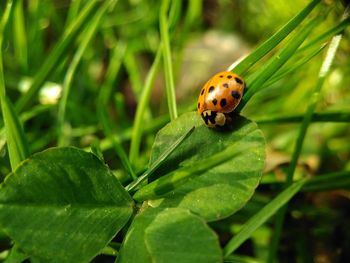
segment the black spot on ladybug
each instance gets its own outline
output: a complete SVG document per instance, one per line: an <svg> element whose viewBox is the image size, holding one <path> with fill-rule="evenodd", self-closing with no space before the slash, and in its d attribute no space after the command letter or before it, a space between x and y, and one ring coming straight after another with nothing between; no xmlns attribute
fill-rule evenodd
<svg viewBox="0 0 350 263"><path fill-rule="evenodd" d="M231 96L236 99L239 99L241 96L239 92L234 90L235 91L231 91Z"/></svg>
<svg viewBox="0 0 350 263"><path fill-rule="evenodd" d="M223 87L228 88L229 86L226 82L225 84L224 82Z"/></svg>
<svg viewBox="0 0 350 263"><path fill-rule="evenodd" d="M206 124L207 126L209 121L213 124L217 123L215 121L215 117L216 119L217 113L214 111L210 111L210 115L208 112L202 113L202 118Z"/></svg>
<svg viewBox="0 0 350 263"><path fill-rule="evenodd" d="M223 75L218 76L221 78L223 78Z"/></svg>
<svg viewBox="0 0 350 263"><path fill-rule="evenodd" d="M236 77L235 76L235 81L240 84L243 84L243 82L240 78Z"/></svg>
<svg viewBox="0 0 350 263"><path fill-rule="evenodd" d="M220 106L223 107L226 105L226 99L221 99L220 102Z"/></svg>
<svg viewBox="0 0 350 263"><path fill-rule="evenodd" d="M201 92L201 95L203 95L205 90L204 87Z"/></svg>
<svg viewBox="0 0 350 263"><path fill-rule="evenodd" d="M200 108L200 103L198 103L198 108Z"/></svg>
<svg viewBox="0 0 350 263"><path fill-rule="evenodd" d="M213 99L212 102L215 106L217 103L217 99Z"/></svg>
<svg viewBox="0 0 350 263"><path fill-rule="evenodd" d="M212 85L209 89L209 93L212 93L210 92L214 91L215 87L213 86Z"/></svg>
<svg viewBox="0 0 350 263"><path fill-rule="evenodd" d="M230 79L232 78L232 75L228 75L227 78Z"/></svg>
<svg viewBox="0 0 350 263"><path fill-rule="evenodd" d="M209 116L209 121L213 124L217 123L215 121L215 117L216 119L217 113L215 111L211 111L211 115L207 115Z"/></svg>

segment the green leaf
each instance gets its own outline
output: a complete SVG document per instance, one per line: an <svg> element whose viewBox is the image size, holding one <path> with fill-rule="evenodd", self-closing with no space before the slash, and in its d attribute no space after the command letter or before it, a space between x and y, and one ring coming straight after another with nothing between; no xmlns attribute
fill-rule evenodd
<svg viewBox="0 0 350 263"><path fill-rule="evenodd" d="M297 193L298 193L301 188L308 180L302 180L293 184L282 192L274 199L270 202L262 209L246 222L241 229L227 244L224 249L224 256L226 257L230 255L234 251L246 240L251 236L251 234L263 224L273 215Z"/></svg>
<svg viewBox="0 0 350 263"><path fill-rule="evenodd" d="M178 138L195 124L196 128L187 140L182 143L163 163L155 173L153 179L176 170L182 167L200 167L199 162L228 149L237 146L237 151L240 152L241 147L245 149L247 145L255 144L254 149L247 150L229 157L221 155L221 162L215 158L211 160L215 165L215 167L201 171L200 175L192 178L174 189L159 200L151 201L154 205L159 204L163 207L180 207L189 209L193 212L202 216L208 220L216 220L230 215L242 207L250 198L260 179L264 165L265 155L265 141L261 132L254 123L242 117L237 116L232 130L216 130L207 128L201 118L194 112L189 112L181 116L164 127L157 135L152 150L150 162L150 167Z"/></svg>
<svg viewBox="0 0 350 263"><path fill-rule="evenodd" d="M121 249L120 254L116 262L121 263L127 262L130 263L151 263L155 262L160 263L175 263L179 262L184 263L190 263L194 262L209 263L222 262L222 254L217 237L213 231L205 224L204 220L185 209L174 208L166 209L157 209L149 208L137 216L130 227Z"/></svg>
<svg viewBox="0 0 350 263"><path fill-rule="evenodd" d="M124 188L128 191L131 191L136 188L136 187L150 176L164 161L187 137L192 133L195 127L194 126L191 128L177 140L160 156L159 157L143 174L130 184Z"/></svg>
<svg viewBox="0 0 350 263"><path fill-rule="evenodd" d="M46 262L86 262L92 259L116 234L126 223L132 213L133 203L130 197L108 168L94 155L75 148L53 148L32 156L24 162L12 173L7 177L0 187L0 226L16 243L26 254Z"/></svg>
<svg viewBox="0 0 350 263"><path fill-rule="evenodd" d="M6 258L6 260L4 260L4 263L15 263L22 262L27 259L28 259L28 255L26 255L19 249L17 245L15 245L10 251L9 255Z"/></svg>
<svg viewBox="0 0 350 263"><path fill-rule="evenodd" d="M133 198L138 201L143 201L147 199L153 199L161 197L167 193L177 188L181 185L185 183L194 178L194 176L201 175L205 172L233 158L246 151L250 151L251 150L258 145L255 143L242 143L238 141L228 147L222 151L200 161L192 165L182 167L168 174L145 186L134 195Z"/></svg>

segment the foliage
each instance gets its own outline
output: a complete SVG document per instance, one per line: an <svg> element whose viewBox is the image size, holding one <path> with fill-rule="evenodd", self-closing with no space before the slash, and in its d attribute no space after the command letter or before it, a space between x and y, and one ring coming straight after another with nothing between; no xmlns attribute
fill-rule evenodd
<svg viewBox="0 0 350 263"><path fill-rule="evenodd" d="M21 262L28 259L32 262L262 262L284 261L287 257L293 261L307 261L325 254L330 262L350 260L346 247L350 244L349 223L346 219L349 203L349 160L349 92L345 85L350 81L348 25L350 21L347 11L340 2L296 1L291 4L281 1L168 1L32 1L9 0L0 2L0 98L2 118L0 122L0 231L0 260L7 262ZM225 69L226 63L232 64L229 69L241 75L246 80L247 88L231 124L221 129L209 129L194 110L201 83L205 82L211 67L217 72ZM239 44L242 50L247 48L239 36L258 44L241 60L242 53L234 55L227 49ZM215 65L211 65L209 59L221 55ZM322 244L322 249L316 246L306 249L312 243ZM340 241L331 243L336 236Z"/></svg>

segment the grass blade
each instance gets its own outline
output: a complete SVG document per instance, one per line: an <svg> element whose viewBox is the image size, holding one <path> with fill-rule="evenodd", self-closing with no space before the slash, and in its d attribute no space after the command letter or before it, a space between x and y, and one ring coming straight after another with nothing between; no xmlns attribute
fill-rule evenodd
<svg viewBox="0 0 350 263"><path fill-rule="evenodd" d="M18 117L15 112L13 107L8 98L1 98L1 108L4 121L4 125L6 133L6 137L10 161L12 170L14 170L19 164L21 162L26 159L29 155L29 150L27 141L24 135L23 129ZM0 69L0 76L2 73Z"/></svg>
<svg viewBox="0 0 350 263"><path fill-rule="evenodd" d="M0 29L0 96L1 108L4 121L4 128L5 126L7 144L12 171L16 168L18 164L29 156L29 151L25 136L24 135L23 129L17 116L10 102L6 96L6 93L4 77L2 57L2 48L4 32L6 26L11 12L13 7L12 1L8 1L4 12L1 20Z"/></svg>
<svg viewBox="0 0 350 263"><path fill-rule="evenodd" d="M220 152L208 158L206 158L198 162L195 166L186 166L178 169L166 175L143 187L134 194L133 198L138 201L142 201L154 198L158 198L167 193L186 182L190 179L214 167L223 163L228 160L233 158L244 151L247 151L252 148L256 147L256 143L247 143L243 146L239 141L231 146Z"/></svg>
<svg viewBox="0 0 350 263"><path fill-rule="evenodd" d="M57 120L58 128L58 145L63 146L67 144L66 140L66 136L64 127L66 107L70 90L74 75L84 53L86 49L90 43L98 28L100 22L103 16L107 10L111 3L112 2L105 2L103 6L99 10L94 17L90 24L86 29L83 34L83 36L77 51L74 56L72 61L67 71L63 84L62 93L62 97L60 100L58 107L58 122Z"/></svg>
<svg viewBox="0 0 350 263"><path fill-rule="evenodd" d="M132 90L137 102L139 99L139 94L141 93L142 89L142 80L139 67L138 66L137 58L136 57L133 48L128 45L129 47L125 54L123 63L127 72L128 77L130 81Z"/></svg>
<svg viewBox="0 0 350 263"><path fill-rule="evenodd" d="M350 21L350 17L347 18L343 20L338 24L322 34L313 39L308 42L298 50L298 52L302 52L315 45L327 40L333 36L340 33L349 25Z"/></svg>
<svg viewBox="0 0 350 263"><path fill-rule="evenodd" d="M132 191L133 190L151 175L178 146L187 138L188 138L193 131L195 127L192 127L190 130L183 135L170 146L160 157L157 161L152 164L152 166L148 168L146 172L135 181L130 184L124 188L128 191Z"/></svg>
<svg viewBox="0 0 350 263"><path fill-rule="evenodd" d="M16 104L16 110L19 112L23 110L33 99L47 78L58 66L61 62L62 58L72 45L74 41L81 32L84 27L89 21L92 15L96 13L96 8L100 2L95 0L93 1L89 1L76 19L70 25L64 33L59 41L42 65L38 72L34 78L32 83L28 91L20 97Z"/></svg>
<svg viewBox="0 0 350 263"><path fill-rule="evenodd" d="M263 43L253 52L241 61L233 70L238 74L243 74L253 65L263 57L270 51L275 47L285 38L304 20L313 9L321 0L313 0L301 11L287 23L283 27L267 40Z"/></svg>
<svg viewBox="0 0 350 263"><path fill-rule="evenodd" d="M297 57L292 61L290 66L285 68L284 67L279 70L278 71L273 77L266 82L262 88L271 86L271 85L284 77L294 71L300 70L300 68L306 64L313 58L321 52L326 46L325 44L320 47L318 47L314 50L312 50L309 54L305 55L302 57Z"/></svg>
<svg viewBox="0 0 350 263"><path fill-rule="evenodd" d="M160 15L160 30L161 42L162 42L164 70L166 86L166 91L169 111L170 119L172 120L178 117L177 111L174 80L173 73L172 59L170 45L169 35L168 28L169 28L168 23L168 18L167 14L169 7L169 0L162 0Z"/></svg>
<svg viewBox="0 0 350 263"><path fill-rule="evenodd" d="M259 125L264 124L280 124L289 123L302 122L304 117L304 114L295 114L291 115L279 115L271 116L271 115L263 117L260 117L255 120ZM315 113L312 115L311 122L337 122L335 123L342 122L346 122L344 123L350 122L350 112L342 112L338 111L336 112L329 112Z"/></svg>
<svg viewBox="0 0 350 263"><path fill-rule="evenodd" d="M302 187L307 181L307 179L303 179L293 184L286 189L282 192L257 213L246 222L241 229L227 244L224 249L224 256L227 257L232 253L245 241L252 235L252 233L262 225L272 216L285 204L296 194L299 192Z"/></svg>
<svg viewBox="0 0 350 263"><path fill-rule="evenodd" d="M296 142L292 156L290 165L287 171L286 186L292 184L294 172L301 152L306 133L311 121L314 112L316 108L319 97L319 95L327 74L328 73L341 39L341 34L333 37L328 50L325 58L321 67L318 80L314 88L314 90L306 111L303 121L300 128L298 137ZM269 253L268 262L274 262L276 256L279 240L280 238L287 206L284 206L279 212L276 216L276 222L274 234L272 239L270 248Z"/></svg>
<svg viewBox="0 0 350 263"><path fill-rule="evenodd" d="M97 101L98 101L97 106L98 104L97 113L100 121L101 121L105 135L112 140L112 144L117 154L120 159L122 164L125 169L133 179L136 179L136 176L133 170L126 153L125 152L118 137L114 136L113 127L114 126L108 116L107 110L107 105L112 93L113 84L118 72L119 72L123 58L126 50L126 46L122 41L115 46L106 74L105 80L101 88Z"/></svg>
<svg viewBox="0 0 350 263"><path fill-rule="evenodd" d="M270 77L275 74L278 69L290 59L298 48L303 42L314 28L321 22L323 18L322 16L318 16L307 24L307 25L294 35L284 47L275 55L267 62L266 66L262 68L259 72L256 77L248 88L247 91L243 97L241 102L237 108L238 112L242 109L253 95L261 89L261 88Z"/></svg>
<svg viewBox="0 0 350 263"><path fill-rule="evenodd" d="M158 49L157 53L152 66L147 76L143 90L141 95L139 101L136 111L134 122L132 130L131 141L129 156L130 162L134 163L139 154L139 150L143 129L144 113L146 112L147 104L148 104L152 89L155 80L156 74L159 70L160 66L162 51L162 46L160 45Z"/></svg>
<svg viewBox="0 0 350 263"><path fill-rule="evenodd" d="M15 1L14 10L13 30L14 38L14 51L16 59L18 62L23 73L27 73L28 69L28 56L27 43L25 25L24 21L23 8L23 1Z"/></svg>
<svg viewBox="0 0 350 263"><path fill-rule="evenodd" d="M350 189L350 171L348 170L344 171L327 174L315 176L310 179L307 184L305 184L302 190L304 192L310 192L329 191L343 189Z"/></svg>

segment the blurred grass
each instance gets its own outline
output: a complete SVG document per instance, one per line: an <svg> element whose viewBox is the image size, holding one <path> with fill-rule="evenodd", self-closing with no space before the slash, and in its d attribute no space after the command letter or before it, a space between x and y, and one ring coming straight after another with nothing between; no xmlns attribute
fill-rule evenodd
<svg viewBox="0 0 350 263"><path fill-rule="evenodd" d="M67 141L65 129L65 115L68 98L72 84L72 81L83 55L92 39L96 33L100 22L105 13L110 6L111 2L105 2L104 4L98 11L82 34L82 39L80 44L70 64L64 79L63 81L62 94L58 107L58 111L57 122L58 126L57 130L58 134L58 146L64 146L69 145L69 141ZM73 18L69 18L70 20L75 19Z"/></svg>
<svg viewBox="0 0 350 263"><path fill-rule="evenodd" d="M175 88L173 74L172 57L171 53L169 35L168 30L169 28L167 14L169 8L170 2L169 0L162 0L160 12L160 35L162 43L163 57L164 70L165 78L165 84L170 118L172 120L177 118L177 110L175 92Z"/></svg>
<svg viewBox="0 0 350 263"><path fill-rule="evenodd" d="M320 1L321 0L313 0L300 12L283 26L283 27L267 40L263 43L250 54L239 63L234 69L237 74L241 74L245 73L248 69L263 57L270 51L274 48L300 24L307 16Z"/></svg>
<svg viewBox="0 0 350 263"><path fill-rule="evenodd" d="M7 29L0 35L4 40L1 56L4 64L2 82L9 100L15 103L17 112L12 111L9 101L2 103L8 119L0 119L0 180L30 152L35 152L57 145L73 145L90 150L91 144L102 152L105 162L128 183L146 170L150 151L156 132L170 120L194 105L202 83L209 77L203 68L219 71L243 55L242 51L247 49L246 41L230 42L233 36L248 41L253 51L233 70L242 74L248 84L248 90L241 107L243 114L257 122L264 131L270 149L287 158L281 163L271 155L267 162L273 168L267 174L250 203L231 219L227 219L228 226L244 224L273 199L283 188L280 182L285 178L299 127L304 118L324 50L331 37L341 32L348 34L349 18L339 22L339 17L343 10L340 2L309 1L298 0L292 3L278 0L250 1L190 1L76 1L71 2L29 1L13 1L13 14L9 18ZM349 107L350 95L347 87L350 80L349 39L344 38L332 68L324 81L317 105L309 121L310 131L306 134L295 175L299 178L310 176L310 180L300 189L297 201L287 211L293 223L281 233L290 250L284 251L284 242L278 249L279 260L289 252L292 260L304 256L294 245L313 244L315 240L307 240L310 236L335 251L342 251L341 247L325 242L335 237L329 227L340 228L349 225L342 218L344 211L340 208L335 208L331 202L316 206L317 194L343 200L335 205L342 207L345 194L341 198L339 192L348 189L349 147ZM269 238L250 233L244 238L252 244L251 253L244 253L247 242L241 243L238 250L241 257L229 257L226 262L238 260L265 262L270 247ZM58 104L44 105L39 95L49 82L63 88L58 112ZM309 233L301 234L297 243L288 231L298 231L297 223L304 217L314 223ZM14 141L21 147L9 152L6 147L5 129L9 128L9 117ZM19 91L24 85L26 79L33 81L28 92ZM271 224L264 224L268 237L273 235ZM19 158L12 165L11 156L14 151L18 151ZM6 4L4 0L0 4L0 14L5 14ZM210 32L221 32L220 39L215 39ZM239 45L237 54L228 50ZM231 233L231 229L226 229L221 238ZM26 136L21 135L21 125L25 128ZM321 239L316 235L319 231L325 234ZM167 48L159 48L165 39ZM225 222L219 221L220 227L225 229ZM99 24L95 19L102 13Z"/></svg>
<svg viewBox="0 0 350 263"><path fill-rule="evenodd" d="M4 32L9 20L10 15L13 9L13 1L7 1L6 9L2 15L0 25L0 99L2 116L4 121L5 132L8 151L12 170L14 170L19 164L21 162L26 159L29 155L28 143L24 135L23 129L19 120L8 97L6 96L6 92L4 76L3 65L3 53L2 53L4 37ZM16 14L19 12L16 10Z"/></svg>
<svg viewBox="0 0 350 263"><path fill-rule="evenodd" d="M91 17L96 11L97 6L99 5L99 1L90 1L79 14L79 15L67 28L60 39L48 58L44 60L44 62L36 74L31 85L28 90L16 103L16 110L20 112L30 103L31 103L37 93L49 75L53 73L54 71L62 61L62 57L65 57L66 54L72 46L73 42L80 33L82 29L88 22Z"/></svg>

